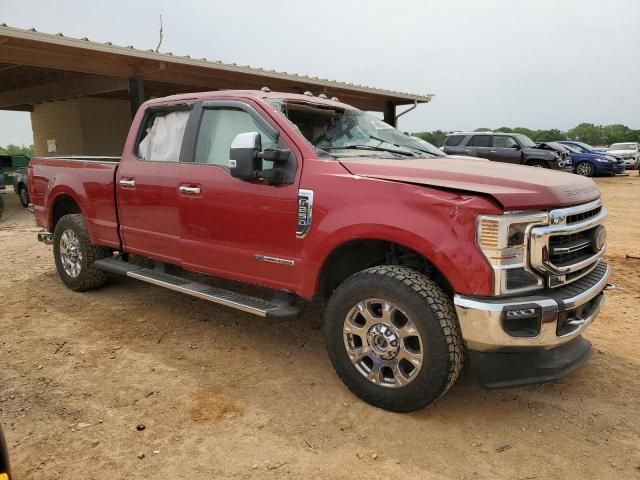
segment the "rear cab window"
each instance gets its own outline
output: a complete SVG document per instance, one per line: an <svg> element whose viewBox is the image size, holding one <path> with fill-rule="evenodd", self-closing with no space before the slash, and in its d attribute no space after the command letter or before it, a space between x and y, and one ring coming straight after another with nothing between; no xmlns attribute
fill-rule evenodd
<svg viewBox="0 0 640 480"><path fill-rule="evenodd" d="M151 107L146 113L136 142L135 155L140 160L163 162L178 162L185 132L191 109L186 105L165 107L157 108Z"/></svg>

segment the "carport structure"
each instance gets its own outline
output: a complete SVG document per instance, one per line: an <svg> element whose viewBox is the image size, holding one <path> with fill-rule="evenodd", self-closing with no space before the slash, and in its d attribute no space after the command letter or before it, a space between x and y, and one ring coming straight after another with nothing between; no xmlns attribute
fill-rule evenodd
<svg viewBox="0 0 640 480"><path fill-rule="evenodd" d="M53 153L96 155L119 154L133 114L145 99L179 93L225 89L259 89L267 85L271 90L298 93L309 91L316 95L325 94L365 110L383 112L386 123L396 124L398 106L430 102L432 96L397 92L300 75L164 53L90 41L86 38L80 39L9 27L2 23L0 27L0 109L31 111L36 154Z"/></svg>

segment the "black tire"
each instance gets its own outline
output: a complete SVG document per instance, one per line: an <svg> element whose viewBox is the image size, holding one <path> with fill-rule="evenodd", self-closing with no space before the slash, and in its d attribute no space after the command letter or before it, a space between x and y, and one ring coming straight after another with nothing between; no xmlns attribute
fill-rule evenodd
<svg viewBox="0 0 640 480"><path fill-rule="evenodd" d="M83 291L100 287L105 283L107 278L105 272L96 268L94 264L95 261L112 255L108 249L91 245L90 239L82 214L70 214L62 217L58 222L55 228L53 238L53 248L54 258L59 276L65 285L70 289L76 291ZM65 271L60 254L62 234L70 229L78 239L78 250L81 254L81 260L78 262L80 267L79 274L74 277Z"/></svg>
<svg viewBox="0 0 640 480"><path fill-rule="evenodd" d="M575 167L575 173L579 175L589 177L593 177L595 174L595 169L593 165L591 163L587 162L579 162Z"/></svg>
<svg viewBox="0 0 640 480"><path fill-rule="evenodd" d="M29 195L27 187L25 185L21 185L19 188L18 193L20 201L20 202L24 208L28 207L29 201Z"/></svg>
<svg viewBox="0 0 640 480"><path fill-rule="evenodd" d="M548 169L550 168L547 162L541 161L532 161L528 163L528 167L529 166L535 167Z"/></svg>
<svg viewBox="0 0 640 480"><path fill-rule="evenodd" d="M450 299L438 285L420 272L402 266L377 266L356 273L341 284L329 300L325 313L324 334L329 357L339 377L354 394L370 404L390 411L403 412L415 411L434 402L452 386L462 370L464 354L462 340L454 307ZM419 333L422 344L423 365L408 384L392 388L382 386L367 379L349 358L343 330L347 316L356 304L370 298L381 299L392 303L404 311Z"/></svg>

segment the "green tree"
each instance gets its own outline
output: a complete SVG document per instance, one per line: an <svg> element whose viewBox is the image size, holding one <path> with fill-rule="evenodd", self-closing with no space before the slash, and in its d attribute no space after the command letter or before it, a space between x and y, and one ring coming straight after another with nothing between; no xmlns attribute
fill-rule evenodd
<svg viewBox="0 0 640 480"><path fill-rule="evenodd" d="M582 123L567 132L567 135L569 139L577 140L592 145L601 145L603 142L602 126L597 126L591 123Z"/></svg>
<svg viewBox="0 0 640 480"><path fill-rule="evenodd" d="M33 157L34 153L34 146L32 145L27 146L23 145L19 146L10 144L5 147L0 147L0 154L9 155L25 155L29 157L29 158Z"/></svg>

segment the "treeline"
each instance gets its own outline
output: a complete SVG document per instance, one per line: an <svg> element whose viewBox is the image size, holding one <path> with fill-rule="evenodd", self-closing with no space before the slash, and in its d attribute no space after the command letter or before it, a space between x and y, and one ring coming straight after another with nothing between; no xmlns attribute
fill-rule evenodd
<svg viewBox="0 0 640 480"><path fill-rule="evenodd" d="M589 123L583 123L566 131L562 131L558 129L549 129L537 130L520 127L513 128L507 127L503 127L493 130L495 131L509 133L520 133L526 135L535 142L559 140L577 140L594 146L607 145L620 142L640 142L640 130L634 130L622 124L604 125L596 125ZM443 145L445 137L449 133L441 130L437 130L429 132L416 132L415 135L439 147ZM474 131L489 131L489 128L479 128Z"/></svg>
<svg viewBox="0 0 640 480"><path fill-rule="evenodd" d="M26 146L23 145L21 146L10 144L5 147L0 147L0 155L25 155L29 157L29 158L33 157L34 151L34 145Z"/></svg>

